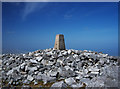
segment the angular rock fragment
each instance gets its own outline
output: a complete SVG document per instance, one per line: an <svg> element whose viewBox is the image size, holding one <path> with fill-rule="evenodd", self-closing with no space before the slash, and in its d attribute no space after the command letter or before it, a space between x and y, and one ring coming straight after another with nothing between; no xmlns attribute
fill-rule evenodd
<svg viewBox="0 0 120 89"><path fill-rule="evenodd" d="M65 78L65 83L69 85L74 84L72 83L76 83L77 82L73 79L75 78L67 78L66 80Z"/></svg>
<svg viewBox="0 0 120 89"><path fill-rule="evenodd" d="M67 85L63 82L65 81L59 81L61 82L57 82L52 85L50 89L57 89L55 88L60 89L66 89L67 87Z"/></svg>
<svg viewBox="0 0 120 89"><path fill-rule="evenodd" d="M28 75L27 80L32 81L34 78L30 75Z"/></svg>

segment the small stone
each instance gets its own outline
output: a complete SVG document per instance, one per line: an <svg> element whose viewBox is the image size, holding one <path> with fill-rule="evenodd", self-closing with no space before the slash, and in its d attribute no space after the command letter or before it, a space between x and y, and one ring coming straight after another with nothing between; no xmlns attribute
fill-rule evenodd
<svg viewBox="0 0 120 89"><path fill-rule="evenodd" d="M98 72L92 71L91 74L96 74L96 75L100 73Z"/></svg>
<svg viewBox="0 0 120 89"><path fill-rule="evenodd" d="M75 89L79 89L83 87L83 84L81 83L75 83L77 84L73 84L70 86L74 89L75 87Z"/></svg>
<svg viewBox="0 0 120 89"><path fill-rule="evenodd" d="M25 56L25 54L22 55Z"/></svg>
<svg viewBox="0 0 120 89"><path fill-rule="evenodd" d="M78 77L74 77L78 80L79 80L84 77L80 75L76 76Z"/></svg>
<svg viewBox="0 0 120 89"><path fill-rule="evenodd" d="M56 89L54 88L62 89L67 88L67 85L63 82L65 81L59 81L61 82L57 82L52 85L50 89L54 89L52 88Z"/></svg>
<svg viewBox="0 0 120 89"><path fill-rule="evenodd" d="M41 62L44 66L47 65L47 60L44 60L44 58Z"/></svg>
<svg viewBox="0 0 120 89"><path fill-rule="evenodd" d="M79 55L75 54L74 53L73 58L77 58L78 56Z"/></svg>
<svg viewBox="0 0 120 89"><path fill-rule="evenodd" d="M30 75L28 75L27 80L32 81L34 78Z"/></svg>
<svg viewBox="0 0 120 89"><path fill-rule="evenodd" d="M10 84L10 86L13 82L13 80L12 78L8 84Z"/></svg>
<svg viewBox="0 0 120 89"><path fill-rule="evenodd" d="M72 78L69 78L65 79L65 84L66 82L69 86L70 85L76 82L74 79L75 78L70 77Z"/></svg>
<svg viewBox="0 0 120 89"><path fill-rule="evenodd" d="M82 78L80 81L86 84L91 80L88 78Z"/></svg>
<svg viewBox="0 0 120 89"><path fill-rule="evenodd" d="M51 50L50 52L45 53L47 54L47 56L51 56L53 54Z"/></svg>
<svg viewBox="0 0 120 89"><path fill-rule="evenodd" d="M39 61L41 61L43 57L39 56L41 57L37 57L35 58Z"/></svg>
<svg viewBox="0 0 120 89"><path fill-rule="evenodd" d="M30 59L30 62L33 63L38 63L36 60Z"/></svg>
<svg viewBox="0 0 120 89"><path fill-rule="evenodd" d="M43 78L39 75L37 75L35 79L39 81L43 80L41 79Z"/></svg>
<svg viewBox="0 0 120 89"><path fill-rule="evenodd" d="M71 68L69 66L65 66L63 67L67 70Z"/></svg>
<svg viewBox="0 0 120 89"><path fill-rule="evenodd" d="M29 69L32 73L33 72L39 68L36 67L28 67L28 71Z"/></svg>
<svg viewBox="0 0 120 89"><path fill-rule="evenodd" d="M68 54L71 54L72 51L70 50L68 50Z"/></svg>
<svg viewBox="0 0 120 89"><path fill-rule="evenodd" d="M27 88L27 89L31 86L27 85L22 85L23 88L21 89L23 89ZM25 87L26 88L24 88L24 87Z"/></svg>
<svg viewBox="0 0 120 89"><path fill-rule="evenodd" d="M62 52L63 55L67 55L67 51L66 50L63 54Z"/></svg>
<svg viewBox="0 0 120 89"><path fill-rule="evenodd" d="M63 56L61 52L60 52L58 56L58 57L62 57Z"/></svg>
<svg viewBox="0 0 120 89"><path fill-rule="evenodd" d="M50 76L55 77L56 77L57 73L57 70L56 72L52 72L51 71Z"/></svg>
<svg viewBox="0 0 120 89"><path fill-rule="evenodd" d="M21 67L25 65L25 63L23 63L20 65Z"/></svg>
<svg viewBox="0 0 120 89"><path fill-rule="evenodd" d="M34 82L33 80L35 86L36 84L37 86L38 82L34 80Z"/></svg>
<svg viewBox="0 0 120 89"><path fill-rule="evenodd" d="M7 72L7 75L9 75L13 73L13 70L11 70Z"/></svg>
<svg viewBox="0 0 120 89"><path fill-rule="evenodd" d="M86 74L88 73L88 70L86 69L83 70L85 75Z"/></svg>
<svg viewBox="0 0 120 89"><path fill-rule="evenodd" d="M93 72L97 72L101 70L94 67L91 67L90 69L89 67L89 71Z"/></svg>
<svg viewBox="0 0 120 89"><path fill-rule="evenodd" d="M34 54L34 56L39 56L40 54L41 53L38 53Z"/></svg>

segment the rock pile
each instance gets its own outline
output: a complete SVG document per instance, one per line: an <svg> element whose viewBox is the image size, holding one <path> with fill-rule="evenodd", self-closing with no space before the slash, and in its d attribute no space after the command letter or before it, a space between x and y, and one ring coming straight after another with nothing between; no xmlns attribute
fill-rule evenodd
<svg viewBox="0 0 120 89"><path fill-rule="evenodd" d="M35 85L39 85L39 82L42 81L44 86L45 85L49 83L51 83L53 84L48 87L54 88L52 87L59 87L61 88L72 87L72 88L77 87L117 87L118 82L118 70L119 66L118 65L118 61L119 57L110 56L107 54L100 53L84 50L85 51L75 50L71 50L73 49L67 50L61 50L47 49L45 50L38 50L34 52L30 52L26 54L3 54L2 57L2 81L3 86L24 86L28 85L29 86L32 82L34 86Z"/></svg>

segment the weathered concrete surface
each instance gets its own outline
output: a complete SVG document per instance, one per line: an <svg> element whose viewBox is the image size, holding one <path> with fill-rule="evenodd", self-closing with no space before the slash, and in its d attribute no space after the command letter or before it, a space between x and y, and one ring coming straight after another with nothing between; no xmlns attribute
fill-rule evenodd
<svg viewBox="0 0 120 89"><path fill-rule="evenodd" d="M56 36L54 48L55 49L61 50L65 50L65 44L64 39L64 35L60 34L56 35Z"/></svg>

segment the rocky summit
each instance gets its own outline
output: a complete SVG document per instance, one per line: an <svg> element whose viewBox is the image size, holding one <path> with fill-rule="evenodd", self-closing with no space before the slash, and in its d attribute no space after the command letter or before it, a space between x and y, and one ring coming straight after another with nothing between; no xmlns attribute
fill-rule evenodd
<svg viewBox="0 0 120 89"><path fill-rule="evenodd" d="M31 52L24 54L3 54L2 57L2 71L1 69L2 77L2 86L5 87L21 86L22 87L50 87L50 89L52 89L56 87L59 87L59 89L74 88L78 88L83 87L87 88L88 87L118 87L118 72L119 64L118 62L120 59L119 57L110 56L107 54L99 53L92 51L85 50L83 51L70 49L68 50L57 50L50 48L51 49L40 50L34 51L36 52Z"/></svg>

